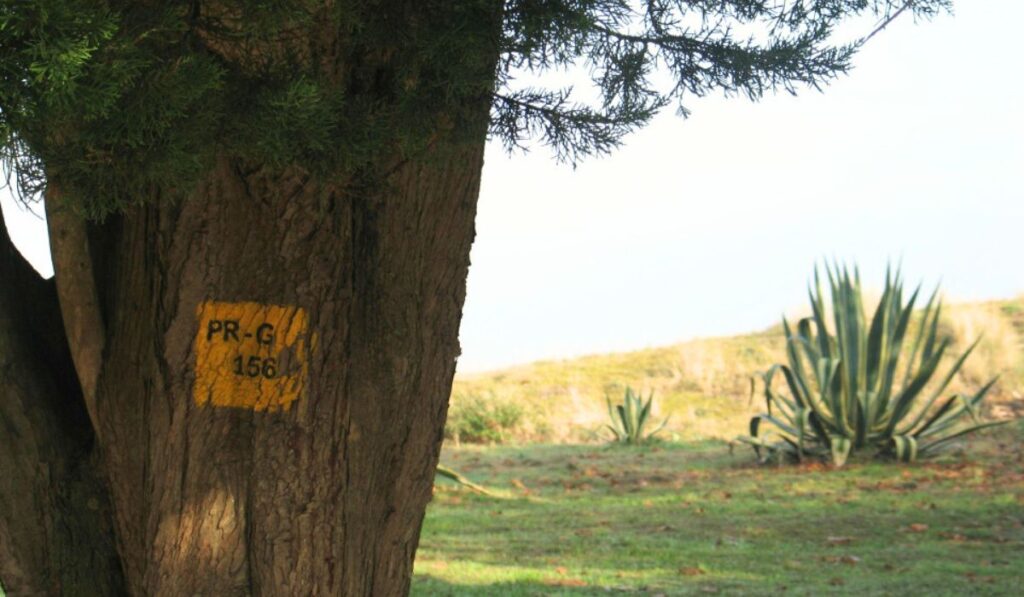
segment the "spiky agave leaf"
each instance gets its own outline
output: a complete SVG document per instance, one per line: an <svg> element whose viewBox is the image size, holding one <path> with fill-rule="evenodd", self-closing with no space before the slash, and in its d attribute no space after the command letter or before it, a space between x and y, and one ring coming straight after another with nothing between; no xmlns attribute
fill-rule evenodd
<svg viewBox="0 0 1024 597"><path fill-rule="evenodd" d="M606 393L606 400L609 418L612 422L610 424L606 425L612 432L616 441L624 441L625 435L625 431L622 427L621 419L616 415L616 411Z"/></svg>
<svg viewBox="0 0 1024 597"><path fill-rule="evenodd" d="M668 417L656 428L652 431L645 433L645 427L650 420L650 416L653 406L653 390L645 402L640 394L627 387L624 395L622 404L614 405L614 410L610 399L606 395L606 400L612 424L608 426L615 436L615 440L622 443L635 444L641 443L650 439L667 425Z"/></svg>
<svg viewBox="0 0 1024 597"><path fill-rule="evenodd" d="M834 436L830 438L830 451L833 464L837 467L842 467L845 463L854 445L848 437Z"/></svg>
<svg viewBox="0 0 1024 597"><path fill-rule="evenodd" d="M995 379L969 398L954 395L943 401L942 396L978 343L972 343L933 385L952 340L938 333L942 307L937 287L920 313L920 324L907 353L903 348L921 289L918 285L905 302L901 272L888 267L882 296L870 318L865 315L859 270L842 265L826 263L824 279L816 267L812 285L807 289L813 315L797 321L794 327L783 317L787 363L776 364L760 375L767 412L751 420L749 436L737 438L751 445L762 460L762 449L780 449L800 457L804 454L825 454L840 467L854 450L873 449L907 462L948 445L951 440L992 425L979 420L980 405ZM781 441L769 443L762 422L769 424ZM826 318L824 280L830 293L831 318ZM772 387L778 373L784 378L785 392ZM902 381L895 373L904 362Z"/></svg>
<svg viewBox="0 0 1024 597"><path fill-rule="evenodd" d="M917 439L912 436L902 435L897 435L892 438L893 443L893 447L896 459L901 462L912 462L916 460L918 449Z"/></svg>

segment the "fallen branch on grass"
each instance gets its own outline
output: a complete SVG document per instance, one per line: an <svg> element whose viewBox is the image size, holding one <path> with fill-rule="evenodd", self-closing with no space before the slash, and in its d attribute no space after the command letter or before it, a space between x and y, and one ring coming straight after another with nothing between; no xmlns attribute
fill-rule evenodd
<svg viewBox="0 0 1024 597"><path fill-rule="evenodd" d="M481 494L491 497L501 497L488 489L471 481L466 477L447 467L439 464L437 467L436 474L442 476Z"/></svg>

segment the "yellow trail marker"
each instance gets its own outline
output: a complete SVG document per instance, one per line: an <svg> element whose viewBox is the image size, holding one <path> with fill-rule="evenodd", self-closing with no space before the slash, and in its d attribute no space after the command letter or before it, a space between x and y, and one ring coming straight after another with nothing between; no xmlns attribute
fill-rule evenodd
<svg viewBox="0 0 1024 597"><path fill-rule="evenodd" d="M211 405L221 407L249 408L257 411L287 409L301 396L307 383L310 342L306 311L298 307L267 305L251 302L234 303L207 301L197 307L196 316L198 327L194 344L195 366L194 400L197 406Z"/></svg>

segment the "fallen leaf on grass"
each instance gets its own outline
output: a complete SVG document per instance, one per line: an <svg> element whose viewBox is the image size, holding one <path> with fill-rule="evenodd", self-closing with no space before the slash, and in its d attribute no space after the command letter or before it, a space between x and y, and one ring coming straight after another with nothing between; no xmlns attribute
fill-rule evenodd
<svg viewBox="0 0 1024 597"><path fill-rule="evenodd" d="M980 582L990 584L995 582L995 577L991 576L983 576L973 572L968 572L963 575L971 582Z"/></svg>
<svg viewBox="0 0 1024 597"><path fill-rule="evenodd" d="M917 533L921 533L927 531L929 527L927 524L919 523L912 523L904 529L906 532Z"/></svg>
<svg viewBox="0 0 1024 597"><path fill-rule="evenodd" d="M563 489L567 492L575 490L584 491L589 491L593 489L593 486L589 483L584 482L580 483L570 481L566 482L563 482Z"/></svg>
<svg viewBox="0 0 1024 597"><path fill-rule="evenodd" d="M797 466L795 470L798 472L814 473L832 470L832 467L830 467L821 462L807 462Z"/></svg>
<svg viewBox="0 0 1024 597"><path fill-rule="evenodd" d="M860 557L853 555L849 555L835 556L827 555L820 558L824 561L830 563L840 563L850 565L855 565L862 561Z"/></svg>
<svg viewBox="0 0 1024 597"><path fill-rule="evenodd" d="M523 482L518 479L512 479L510 482L513 486L520 490L526 495L530 495L532 492Z"/></svg>
<svg viewBox="0 0 1024 597"><path fill-rule="evenodd" d="M559 566L555 568L555 572L560 575L566 575L568 571L566 567L563 566Z"/></svg>
<svg viewBox="0 0 1024 597"><path fill-rule="evenodd" d="M702 567L698 566L685 566L679 568L679 573L684 576L698 576L706 574L706 571Z"/></svg>
<svg viewBox="0 0 1024 597"><path fill-rule="evenodd" d="M844 536L828 536L826 540L828 544L833 546L838 545L844 545L852 543L853 539L852 537Z"/></svg>
<svg viewBox="0 0 1024 597"><path fill-rule="evenodd" d="M565 579L547 579L543 581L545 585L556 587L583 587L588 586L588 583L581 579L567 578Z"/></svg>
<svg viewBox="0 0 1024 597"><path fill-rule="evenodd" d="M1007 560L986 560L985 564L989 566L1007 566L1011 565L1011 562Z"/></svg>

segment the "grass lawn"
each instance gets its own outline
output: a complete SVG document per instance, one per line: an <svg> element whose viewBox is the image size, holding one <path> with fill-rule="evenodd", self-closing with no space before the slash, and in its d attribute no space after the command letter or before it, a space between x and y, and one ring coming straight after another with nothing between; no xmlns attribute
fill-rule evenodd
<svg viewBox="0 0 1024 597"><path fill-rule="evenodd" d="M500 499L481 496L439 480L423 529L412 595L518 595L693 594L1020 595L1024 586L1024 424L1016 423L974 438L964 454L912 465L854 461L839 471L815 463L798 466L757 466L749 449L737 447L733 454L723 442L666 443L642 449L591 445L541 445L446 448L441 462L505 495Z"/></svg>

